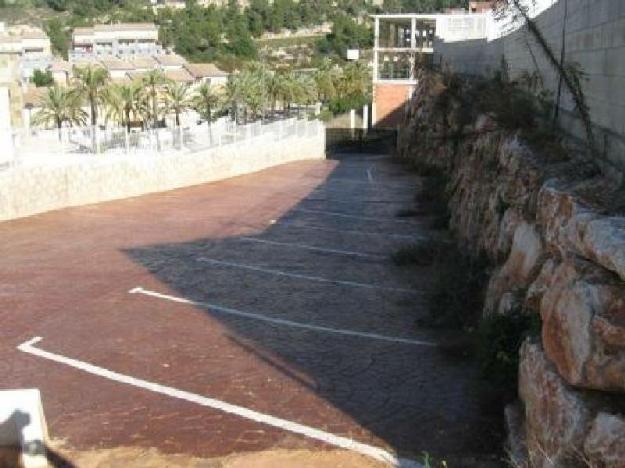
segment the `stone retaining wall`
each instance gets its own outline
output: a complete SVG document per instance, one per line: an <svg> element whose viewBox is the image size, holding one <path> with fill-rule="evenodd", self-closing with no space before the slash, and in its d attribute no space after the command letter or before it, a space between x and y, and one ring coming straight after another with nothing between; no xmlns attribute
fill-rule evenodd
<svg viewBox="0 0 625 468"><path fill-rule="evenodd" d="M273 166L299 160L325 158L325 136L323 125L318 122L308 122L305 131L279 140L271 133L252 138L241 142L194 153L155 153L151 155L131 156L85 155L84 160L59 165L19 166L0 171L0 220L8 220L66 207L82 205L130 197L204 183L258 171Z"/></svg>
<svg viewBox="0 0 625 468"><path fill-rule="evenodd" d="M561 468L625 468L625 219L621 209L614 209L608 201L622 196L622 188L581 161L552 158L529 148L516 132L501 130L491 118L483 116L466 123L460 103L444 101L449 105L442 106L439 97L446 87L435 77L424 76L399 139L399 154L422 165L438 167L447 173L451 229L465 251L488 257L493 265L482 314L538 314L542 322L540 336L525 343L520 351L519 388L520 403L505 411L512 435L511 452L518 467ZM453 138L459 131L472 136L461 139Z"/></svg>

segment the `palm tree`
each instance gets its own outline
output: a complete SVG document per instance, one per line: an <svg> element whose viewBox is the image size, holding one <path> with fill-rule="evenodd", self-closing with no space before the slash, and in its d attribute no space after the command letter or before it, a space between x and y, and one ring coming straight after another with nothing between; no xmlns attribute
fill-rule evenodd
<svg viewBox="0 0 625 468"><path fill-rule="evenodd" d="M165 91L165 100L167 112L173 112L175 115L175 122L177 127L180 127L180 114L193 107L189 94L189 84L185 83L171 83L166 86Z"/></svg>
<svg viewBox="0 0 625 468"><path fill-rule="evenodd" d="M246 66L247 86L251 93L247 100L249 103L252 109L260 110L262 119L264 117L267 104L267 100L272 98L270 92L274 74L264 63L258 62L251 62Z"/></svg>
<svg viewBox="0 0 625 468"><path fill-rule="evenodd" d="M129 84L124 84L114 85L110 87L105 91L103 99L106 105L107 113L108 117L116 119L130 131L130 126L133 119L138 120L145 114L148 107L147 96L142 83L136 81Z"/></svg>
<svg viewBox="0 0 625 468"><path fill-rule="evenodd" d="M358 62L348 64L344 69L342 76L339 82L338 90L340 95L343 97L358 96L370 96L370 91L371 79L369 70L366 66Z"/></svg>
<svg viewBox="0 0 625 468"><path fill-rule="evenodd" d="M148 88L148 92L151 102L151 115L153 126L155 128L158 121L158 88L167 83L168 81L163 72L157 68L146 73L143 77L142 82Z"/></svg>
<svg viewBox="0 0 625 468"><path fill-rule="evenodd" d="M291 103L295 100L296 90L297 83L296 85L295 75L292 73L279 73L276 78L275 91L277 98L281 101L283 110L286 110L288 114L290 111Z"/></svg>
<svg viewBox="0 0 625 468"><path fill-rule="evenodd" d="M98 118L98 107L102 102L102 93L109 79L109 74L105 69L98 66L87 65L87 66L74 68L74 82L76 91L88 101L90 107L91 125L96 127Z"/></svg>
<svg viewBox="0 0 625 468"><path fill-rule="evenodd" d="M337 92L337 84L340 78L340 70L333 66L329 60L325 60L315 73L314 77L319 95L320 98L324 103L335 97Z"/></svg>
<svg viewBox="0 0 625 468"><path fill-rule="evenodd" d="M48 89L46 94L42 98L39 103L40 110L33 116L32 123L35 125L53 125L57 127L59 135L59 140L61 140L61 130L65 122L71 125L85 125L87 120L87 113L81 108L81 96L74 90L54 85Z"/></svg>
<svg viewBox="0 0 625 468"><path fill-rule="evenodd" d="M275 115L276 109L276 104L278 100L280 100L281 95L282 79L282 75L274 72L270 77L267 86L267 92L268 96L271 101L271 110L272 116Z"/></svg>
<svg viewBox="0 0 625 468"><path fill-rule="evenodd" d="M248 117L251 114L254 118L263 109L264 103L263 83L257 74L251 71L245 71L237 77L240 79L239 87L244 106L244 122L247 123Z"/></svg>
<svg viewBox="0 0 625 468"><path fill-rule="evenodd" d="M210 142L212 145L212 131L211 124L213 120L214 111L220 103L221 99L220 93L213 87L207 83L203 83L197 90L192 102L193 107L200 116L203 119L207 121Z"/></svg>
<svg viewBox="0 0 625 468"><path fill-rule="evenodd" d="M300 74L295 80L295 95L298 106L298 117L300 116L301 104L308 105L314 103L316 100L318 95L316 83L311 75Z"/></svg>
<svg viewBox="0 0 625 468"><path fill-rule="evenodd" d="M238 111L239 105L241 98L241 83L239 75L231 75L228 79L227 83L224 90L225 92L225 99L230 107L231 116L232 120L236 123L238 122Z"/></svg>

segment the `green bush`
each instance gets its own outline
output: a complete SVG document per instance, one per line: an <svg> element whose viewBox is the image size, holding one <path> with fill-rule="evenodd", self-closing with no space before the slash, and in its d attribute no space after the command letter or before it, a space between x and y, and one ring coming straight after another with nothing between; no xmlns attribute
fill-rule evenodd
<svg viewBox="0 0 625 468"><path fill-rule="evenodd" d="M429 317L423 324L437 328L466 329L473 327L478 323L483 304L483 296L488 277L488 262L484 257L474 258L462 254L459 250L448 248L443 250L437 261L439 276L433 293L429 299Z"/></svg>
<svg viewBox="0 0 625 468"><path fill-rule="evenodd" d="M336 97L330 100L329 104L329 108L331 112L335 115L344 113L349 111L352 109L359 109L369 102L368 96L362 95L353 95L351 96L346 96Z"/></svg>
<svg viewBox="0 0 625 468"><path fill-rule="evenodd" d="M433 264L435 260L441 256L444 248L442 244L435 242L429 242L425 243L416 243L407 245L400 248L392 254L391 258L394 263L399 266L415 265L424 266Z"/></svg>
<svg viewBox="0 0 625 468"><path fill-rule="evenodd" d="M483 378L511 397L513 397L517 387L517 379L519 359L519 349L526 336L537 336L540 332L540 316L536 314L525 314L517 312L506 315L497 314L484 318L479 324L477 336L477 355Z"/></svg>
<svg viewBox="0 0 625 468"><path fill-rule="evenodd" d="M36 87L42 87L51 86L54 82L54 80L51 71L48 70L44 71L38 69L34 69L32 80Z"/></svg>
<svg viewBox="0 0 625 468"><path fill-rule="evenodd" d="M327 109L322 109L318 117L323 122L328 122L332 119L334 115L331 110Z"/></svg>

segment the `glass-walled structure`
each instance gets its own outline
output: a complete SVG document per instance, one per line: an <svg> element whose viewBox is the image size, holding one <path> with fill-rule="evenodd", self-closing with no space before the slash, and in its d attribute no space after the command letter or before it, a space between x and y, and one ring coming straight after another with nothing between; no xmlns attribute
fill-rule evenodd
<svg viewBox="0 0 625 468"><path fill-rule="evenodd" d="M414 65L418 55L424 54L426 60L432 56L434 38L436 31L436 20L438 15L399 14L374 16L374 32L375 36L374 53L374 82L381 81L393 81L414 82Z"/></svg>

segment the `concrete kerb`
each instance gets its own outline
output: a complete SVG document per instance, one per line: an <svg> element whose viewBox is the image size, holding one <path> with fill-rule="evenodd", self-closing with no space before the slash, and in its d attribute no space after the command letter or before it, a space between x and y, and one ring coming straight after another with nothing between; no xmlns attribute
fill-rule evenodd
<svg viewBox="0 0 625 468"><path fill-rule="evenodd" d="M42 404L41 395L38 389L19 389L17 390L6 390L0 391L0 447L18 448L20 452L20 466L24 468L43 468L49 466L46 455L46 445L48 441L48 432Z"/></svg>

